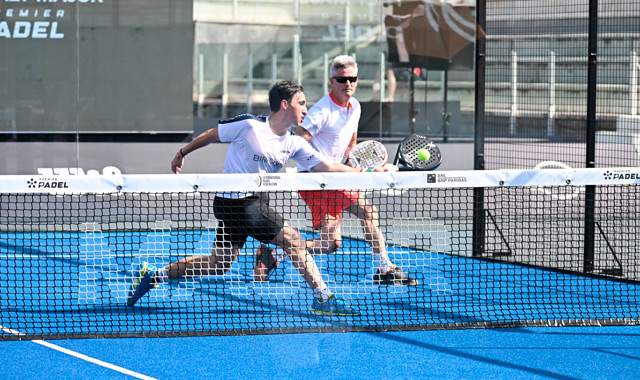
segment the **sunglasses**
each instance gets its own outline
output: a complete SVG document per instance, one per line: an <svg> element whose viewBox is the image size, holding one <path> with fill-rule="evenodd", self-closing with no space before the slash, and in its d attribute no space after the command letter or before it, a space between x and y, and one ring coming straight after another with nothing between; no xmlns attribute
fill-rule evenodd
<svg viewBox="0 0 640 380"><path fill-rule="evenodd" d="M357 76L349 77L340 76L336 77L333 77L337 82L342 84L347 82L348 81L351 83L356 83L358 79L358 77Z"/></svg>

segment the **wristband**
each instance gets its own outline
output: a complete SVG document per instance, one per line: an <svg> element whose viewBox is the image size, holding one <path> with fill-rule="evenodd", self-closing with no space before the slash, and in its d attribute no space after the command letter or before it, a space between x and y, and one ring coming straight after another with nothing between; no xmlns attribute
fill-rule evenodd
<svg viewBox="0 0 640 380"><path fill-rule="evenodd" d="M183 157L186 157L186 154L183 153L181 148L180 147L179 152Z"/></svg>

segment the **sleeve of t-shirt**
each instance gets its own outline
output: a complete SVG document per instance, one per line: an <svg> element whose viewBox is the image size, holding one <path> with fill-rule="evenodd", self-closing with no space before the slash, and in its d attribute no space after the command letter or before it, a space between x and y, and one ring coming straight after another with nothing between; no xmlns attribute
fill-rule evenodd
<svg viewBox="0 0 640 380"><path fill-rule="evenodd" d="M245 122L234 122L230 123L218 124L218 131L219 137L221 142L229 142L234 141L239 139L245 135L245 129L250 128L250 124Z"/></svg>
<svg viewBox="0 0 640 380"><path fill-rule="evenodd" d="M326 158L322 154L318 152L309 144L307 140L299 136L295 136L295 145L296 149L294 154L290 157L301 165L305 170L309 171L315 166L323 162Z"/></svg>
<svg viewBox="0 0 640 380"><path fill-rule="evenodd" d="M321 107L315 107L315 106L310 109L308 114L305 116L301 126L306 130L313 136L324 126L324 109Z"/></svg>

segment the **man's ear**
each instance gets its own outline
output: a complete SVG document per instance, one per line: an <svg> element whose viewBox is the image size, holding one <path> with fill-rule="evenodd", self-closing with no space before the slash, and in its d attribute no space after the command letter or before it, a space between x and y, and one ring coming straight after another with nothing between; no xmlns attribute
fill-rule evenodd
<svg viewBox="0 0 640 380"><path fill-rule="evenodd" d="M284 100L281 100L280 110L281 108L284 112L285 111L288 109L289 103L288 104L287 100L283 99Z"/></svg>

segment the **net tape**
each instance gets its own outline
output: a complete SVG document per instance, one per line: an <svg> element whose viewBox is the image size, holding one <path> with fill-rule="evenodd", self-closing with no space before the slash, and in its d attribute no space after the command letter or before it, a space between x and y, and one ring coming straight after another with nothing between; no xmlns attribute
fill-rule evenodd
<svg viewBox="0 0 640 380"><path fill-rule="evenodd" d="M414 173L393 172L387 173L370 173L362 175L354 175L350 173L306 173L302 175L295 173L257 174L219 174L197 175L181 174L178 178L174 175L75 176L58 176L52 177L30 176L3 176L3 180L0 184L0 193L48 193L61 194L84 193L146 192L238 191L303 190L336 189L383 189L461 187L507 187L528 186L532 187L551 186L574 186L624 184L637 184L639 180L637 167L600 169L591 168L583 169L525 170L449 171Z"/></svg>

